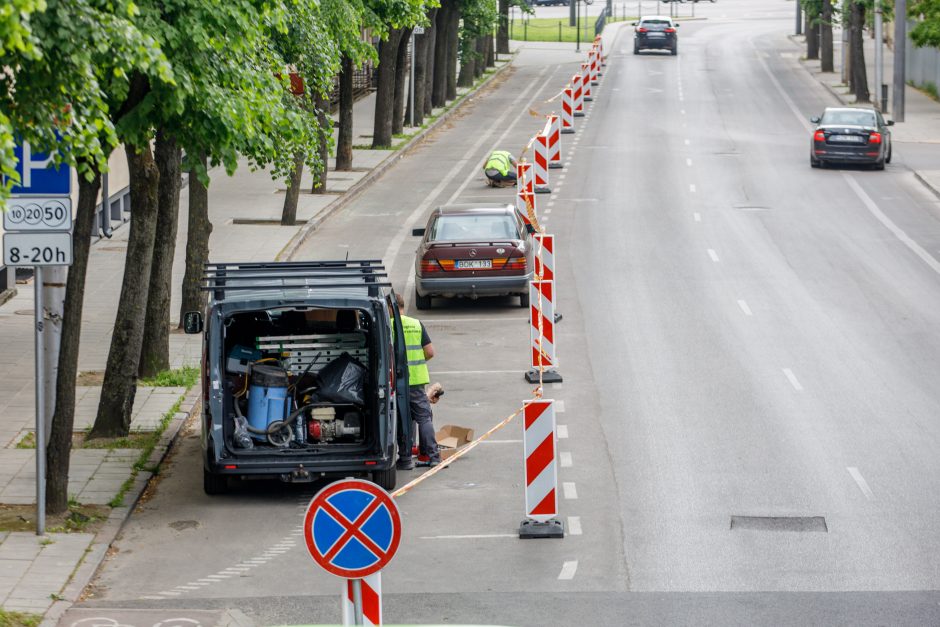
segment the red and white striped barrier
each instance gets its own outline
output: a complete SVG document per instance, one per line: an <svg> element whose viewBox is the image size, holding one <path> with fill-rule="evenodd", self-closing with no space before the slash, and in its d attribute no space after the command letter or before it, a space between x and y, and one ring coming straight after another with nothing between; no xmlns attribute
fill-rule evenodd
<svg viewBox="0 0 940 627"><path fill-rule="evenodd" d="M589 51L589 58L591 81L591 85L599 85L599 69L600 63L599 56L599 51L596 45Z"/></svg>
<svg viewBox="0 0 940 627"><path fill-rule="evenodd" d="M589 62L581 63L582 91L584 101L592 101L593 99L591 88L591 65Z"/></svg>
<svg viewBox="0 0 940 627"><path fill-rule="evenodd" d="M382 618L381 583L381 572L377 572L359 580L361 584L362 605L363 611L363 623L356 623L353 590L353 579L347 579L343 581L344 592L342 606L343 626L350 626L361 624L368 626L380 626L384 623Z"/></svg>
<svg viewBox="0 0 940 627"><path fill-rule="evenodd" d="M535 266L534 270L535 280L540 281L554 281L554 236L551 234L537 233L535 236L537 254L535 257Z"/></svg>
<svg viewBox="0 0 940 627"><path fill-rule="evenodd" d="M558 519L558 502L555 421L554 401L547 399L525 400L523 405L524 423L525 489L525 502L526 516L519 528L519 538L564 537L563 524Z"/></svg>
<svg viewBox="0 0 940 627"><path fill-rule="evenodd" d="M562 161L560 136L561 132L560 117L553 113L547 116L549 125L548 152L548 165L549 169L559 169L564 167Z"/></svg>
<svg viewBox="0 0 940 627"><path fill-rule="evenodd" d="M529 233L535 233L537 230L535 226L536 217L536 208L533 182L531 172L532 165L529 162L521 161L516 164L517 183L516 206L517 212L522 219Z"/></svg>
<svg viewBox="0 0 940 627"><path fill-rule="evenodd" d="M570 87L565 87L563 91L562 101L561 127L560 132L563 134L570 134L575 132L574 125L574 104L573 89Z"/></svg>
<svg viewBox="0 0 940 627"><path fill-rule="evenodd" d="M576 73L572 78L573 113L574 117L584 117L584 106L583 77L582 73Z"/></svg>
<svg viewBox="0 0 940 627"><path fill-rule="evenodd" d="M551 122L547 120L544 128L536 135L534 143L534 189L535 193L550 193L549 180L549 149L551 130Z"/></svg>
<svg viewBox="0 0 940 627"><path fill-rule="evenodd" d="M601 35L597 35L595 38L595 43L598 47L599 57L601 67L606 67L606 56L604 53L603 43L603 39Z"/></svg>
<svg viewBox="0 0 940 627"><path fill-rule="evenodd" d="M533 192L533 184L531 176L531 164L523 160L516 163L517 187L517 193L521 193L524 191L531 193Z"/></svg>
<svg viewBox="0 0 940 627"><path fill-rule="evenodd" d="M530 369L524 376L529 383L554 383L564 381L557 370L554 327L555 323L555 306L554 281L530 281L529 293L530 307L530 338L531 352Z"/></svg>

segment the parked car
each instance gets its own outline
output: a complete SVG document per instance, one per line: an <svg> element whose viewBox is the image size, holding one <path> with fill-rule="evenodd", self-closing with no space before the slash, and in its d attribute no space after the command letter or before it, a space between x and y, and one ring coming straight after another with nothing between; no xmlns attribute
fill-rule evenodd
<svg viewBox="0 0 940 627"><path fill-rule="evenodd" d="M396 484L396 437L399 429L410 430L407 355L399 311L382 265L368 261L342 261L208 264L204 278L210 299L205 313L188 311L183 321L186 333L203 333L202 412L203 487L208 495L227 492L230 478L273 478L294 484L332 477L364 476L390 491Z"/></svg>
<svg viewBox="0 0 940 627"><path fill-rule="evenodd" d="M891 134L889 127L894 124L894 120L885 120L880 112L871 108L857 107L828 107L821 117L815 117L810 120L817 125L813 132L811 143L810 163L812 167L817 168L830 163L849 163L870 164L876 169L883 170L886 163L890 163L892 156Z"/></svg>
<svg viewBox="0 0 940 627"><path fill-rule="evenodd" d="M552 5L567 6L569 5L569 0L531 0L531 4L537 6L548 6Z"/></svg>
<svg viewBox="0 0 940 627"><path fill-rule="evenodd" d="M653 49L661 49L670 50L672 55L676 55L678 48L677 31L678 25L668 16L641 17L638 22L633 22L634 29L634 54L639 54L640 50Z"/></svg>
<svg viewBox="0 0 940 627"><path fill-rule="evenodd" d="M418 309L430 309L433 297L446 298L463 297L475 299L481 296L519 296L521 307L529 307L528 284L534 273L533 241L515 208L511 205L456 204L437 208L431 215L425 228L413 229L413 235L423 237L415 256L415 301Z"/></svg>

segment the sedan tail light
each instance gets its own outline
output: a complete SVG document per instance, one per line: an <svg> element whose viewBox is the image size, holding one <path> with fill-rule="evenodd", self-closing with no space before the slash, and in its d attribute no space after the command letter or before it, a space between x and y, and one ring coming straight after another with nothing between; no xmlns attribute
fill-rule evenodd
<svg viewBox="0 0 940 627"><path fill-rule="evenodd" d="M814 140L817 141L825 141L825 133L821 130L817 130L814 134Z"/></svg>
<svg viewBox="0 0 940 627"><path fill-rule="evenodd" d="M518 270L525 271L527 268L527 262L526 257L522 256L520 257L512 257L506 260L506 262L502 269L507 270Z"/></svg>
<svg viewBox="0 0 940 627"><path fill-rule="evenodd" d="M648 32L648 29L643 27L639 27L641 28L637 28L637 32L641 33L645 33Z"/></svg>
<svg viewBox="0 0 940 627"><path fill-rule="evenodd" d="M437 260L433 259L423 259L420 263L420 270L422 274L426 274L430 273L441 272L442 269Z"/></svg>
<svg viewBox="0 0 940 627"><path fill-rule="evenodd" d="M667 33L675 33L677 29L673 28L666 28L665 31Z"/></svg>
<svg viewBox="0 0 940 627"><path fill-rule="evenodd" d="M869 144L880 144L882 141L882 137L880 133L876 132L872 132L869 137Z"/></svg>

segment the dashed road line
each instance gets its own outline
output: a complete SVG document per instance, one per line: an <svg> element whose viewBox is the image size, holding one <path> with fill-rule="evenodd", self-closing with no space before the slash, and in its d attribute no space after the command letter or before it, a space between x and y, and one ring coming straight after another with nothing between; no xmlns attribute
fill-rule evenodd
<svg viewBox="0 0 940 627"><path fill-rule="evenodd" d="M867 499L872 500L875 496L864 478L861 474L857 467L847 467L847 470Z"/></svg>
<svg viewBox="0 0 940 627"><path fill-rule="evenodd" d="M693 213L693 218L696 222L700 222L702 221L701 214L697 212Z"/></svg>
<svg viewBox="0 0 940 627"><path fill-rule="evenodd" d="M567 425L557 425L556 427L557 439L567 439L569 436L568 428Z"/></svg>
<svg viewBox="0 0 940 627"><path fill-rule="evenodd" d="M578 499L578 495L576 485L574 482L563 482L563 490L564 498L568 500L574 500Z"/></svg>
<svg viewBox="0 0 940 627"><path fill-rule="evenodd" d="M718 256L715 250L713 249L708 249L707 252L712 261L716 263L720 261Z"/></svg>
<svg viewBox="0 0 940 627"><path fill-rule="evenodd" d="M788 368L784 368L783 372L793 387L798 391L803 391L803 387L792 371L792 370Z"/></svg>
<svg viewBox="0 0 940 627"><path fill-rule="evenodd" d="M578 561L565 561L559 574L558 577L559 580L570 580L574 578L577 570L578 565Z"/></svg>
<svg viewBox="0 0 940 627"><path fill-rule="evenodd" d="M565 411L565 404L563 400L555 400L554 403L556 413L564 413Z"/></svg>
<svg viewBox="0 0 940 627"><path fill-rule="evenodd" d="M691 193L695 193L697 191L696 189L696 185L694 184L690 184L689 186L689 190Z"/></svg>
<svg viewBox="0 0 940 627"><path fill-rule="evenodd" d="M568 526L568 535L582 535L582 531L581 520L579 516L570 516L567 518Z"/></svg>
<svg viewBox="0 0 940 627"><path fill-rule="evenodd" d="M742 300L738 300L737 302L740 308L741 308L745 315L749 316L753 315L751 310L746 301Z"/></svg>
<svg viewBox="0 0 940 627"><path fill-rule="evenodd" d="M686 163L688 167L692 167L693 163L692 159L690 158L686 158Z"/></svg>
<svg viewBox="0 0 940 627"><path fill-rule="evenodd" d="M573 463L572 456L570 452L559 452L559 458L560 466L564 468L572 467Z"/></svg>

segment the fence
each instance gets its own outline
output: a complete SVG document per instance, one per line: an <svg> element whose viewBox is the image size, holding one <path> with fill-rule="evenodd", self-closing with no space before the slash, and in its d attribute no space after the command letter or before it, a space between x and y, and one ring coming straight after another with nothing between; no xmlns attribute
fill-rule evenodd
<svg viewBox="0 0 940 627"><path fill-rule="evenodd" d="M906 65L906 78L908 82L932 92L935 97L940 86L940 49L929 47L916 47L908 37ZM908 32L914 26L916 22L908 22Z"/></svg>

